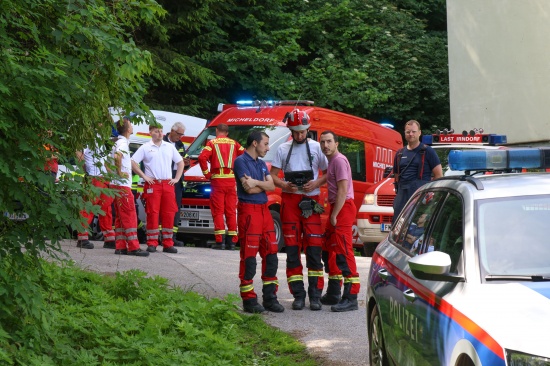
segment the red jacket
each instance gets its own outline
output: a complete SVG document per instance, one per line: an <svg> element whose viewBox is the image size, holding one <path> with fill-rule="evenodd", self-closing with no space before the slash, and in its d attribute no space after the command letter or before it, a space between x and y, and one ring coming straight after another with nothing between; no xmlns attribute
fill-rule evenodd
<svg viewBox="0 0 550 366"><path fill-rule="evenodd" d="M206 146L198 157L199 164L204 175L208 179L229 178L234 179L233 166L235 159L244 153L245 149L236 141L227 137L216 137L216 138L207 142ZM210 162L210 171L208 168L208 162Z"/></svg>

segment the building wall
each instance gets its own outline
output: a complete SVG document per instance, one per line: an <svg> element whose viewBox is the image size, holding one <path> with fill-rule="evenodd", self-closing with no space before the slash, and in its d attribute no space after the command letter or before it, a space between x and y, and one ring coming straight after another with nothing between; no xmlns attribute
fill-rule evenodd
<svg viewBox="0 0 550 366"><path fill-rule="evenodd" d="M506 134L510 144L543 143L550 141L550 0L447 0L451 125L456 132L482 127L486 133Z"/></svg>

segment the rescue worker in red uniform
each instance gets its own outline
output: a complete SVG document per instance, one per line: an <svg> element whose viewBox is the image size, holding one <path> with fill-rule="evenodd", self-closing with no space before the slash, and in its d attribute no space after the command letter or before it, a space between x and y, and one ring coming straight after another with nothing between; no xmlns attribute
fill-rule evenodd
<svg viewBox="0 0 550 366"><path fill-rule="evenodd" d="M271 172L275 185L283 190L282 197L281 214L282 228L287 253L286 270L287 280L290 291L295 298L291 308L298 311L304 308L306 295L303 276L303 267L301 259L301 252L305 252L308 271L308 295L311 310L321 310L322 306L320 301L324 284L324 275L322 261L322 252L323 234L320 215L324 210L319 202L320 188L326 181L327 160L322 152L318 142L307 137L310 124L309 116L305 112L295 109L285 117L288 127L291 131L292 139L280 145L272 163ZM290 180L290 172L303 172L304 176L309 176L306 181L294 182ZM285 181L277 176L281 170L285 175ZM320 171L324 172L322 176L318 176Z"/></svg>
<svg viewBox="0 0 550 366"><path fill-rule="evenodd" d="M237 233L236 210L237 199L235 177L233 172L234 160L244 152L244 148L236 141L228 137L229 129L228 125L221 123L216 128L216 138L207 142L206 146L200 154L198 160L201 170L205 177L211 181L210 205L214 223L215 245L212 246L213 249L226 249L225 240L225 223L227 226L227 235L230 237L228 249L234 249L237 239Z"/></svg>
<svg viewBox="0 0 550 366"><path fill-rule="evenodd" d="M156 124L149 127L151 141L142 145L132 156L132 168L144 181L144 192L146 203L147 252L155 252L159 242L159 215L162 227L162 238L163 252L172 253L177 253L173 240L173 228L174 216L178 210L175 195L174 185L178 183L183 173L184 165L183 159L173 144L163 140L163 131L160 125ZM172 163L177 164L177 170L173 179L172 177ZM145 172L141 171L139 164L143 162Z"/></svg>
<svg viewBox="0 0 550 366"><path fill-rule="evenodd" d="M84 166L88 180L94 186L100 188L108 188L110 183L103 177L107 171L105 167L106 153L104 149L99 147L92 149L88 147L76 153L77 159L84 162ZM99 226L103 234L104 243L102 247L110 249L115 249L115 233L112 226L112 207L113 197L102 193L92 201L93 205L99 205L103 213L98 216ZM88 236L88 228L92 221L94 216L92 212L81 211L81 215L87 220L87 225L82 231L78 233L78 237L77 246L83 248L92 249L94 244L90 242Z"/></svg>
<svg viewBox="0 0 550 366"><path fill-rule="evenodd" d="M238 206L238 219L240 247L240 266L239 270L240 290L244 311L252 313L260 313L266 310L274 312L283 312L284 308L277 300L278 281L277 277L278 263L277 253L278 249L273 220L267 204L267 198L266 191L273 191L275 187L265 162L259 158L264 157L269 149L269 138L267 133L255 130L251 132L247 139L247 148L244 154L236 159L234 166L239 201ZM262 260L262 269L261 276L263 283L262 291L263 295L263 301L261 305L257 302L257 296L254 290L253 279L256 273L256 258L258 251Z"/></svg>
<svg viewBox="0 0 550 366"><path fill-rule="evenodd" d="M149 256L149 252L141 250L137 237L137 218L134 206L134 197L131 188L132 165L130 157L129 137L133 132L133 127L130 121L129 117L125 116L122 121L117 123L118 138L113 148L113 154L115 169L115 173L120 177L111 183L110 187L119 192L115 197L115 241L116 245L115 254L124 254L144 257Z"/></svg>
<svg viewBox="0 0 550 366"><path fill-rule="evenodd" d="M338 136L331 131L324 131L320 137L320 142L323 152L329 160L327 176L328 199L331 206L330 213L325 227L324 260L329 273L329 277L344 276L344 289L342 295L340 286L338 289L329 287L325 299L330 300L338 300L330 309L334 312L344 312L358 309L357 295L360 289L360 283L354 253L352 228L357 211L354 201L354 194L350 164L346 157L338 151Z"/></svg>

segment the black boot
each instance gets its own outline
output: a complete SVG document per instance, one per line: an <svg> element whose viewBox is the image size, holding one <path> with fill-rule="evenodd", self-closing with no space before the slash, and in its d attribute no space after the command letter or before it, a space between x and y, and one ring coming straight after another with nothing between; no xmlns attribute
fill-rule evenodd
<svg viewBox="0 0 550 366"><path fill-rule="evenodd" d="M333 305L337 304L341 299L341 280L337 279L329 279L326 293L322 296L320 300L322 304L327 305Z"/></svg>
<svg viewBox="0 0 550 366"><path fill-rule="evenodd" d="M322 289L319 289L317 285L319 281L319 277L311 276L309 276L308 279L309 284L308 289L309 300L310 306L310 310L315 311L321 310L322 309L322 305L320 301L321 296L322 292Z"/></svg>
<svg viewBox="0 0 550 366"><path fill-rule="evenodd" d="M77 247L87 249L93 249L95 245L88 240L78 240L77 243Z"/></svg>
<svg viewBox="0 0 550 366"><path fill-rule="evenodd" d="M304 288L304 284L303 280L298 280L300 281L294 281L289 283L290 291L293 295L295 299L292 304L292 309L295 310L302 310L305 306L305 302L306 292Z"/></svg>
<svg viewBox="0 0 550 366"><path fill-rule="evenodd" d="M184 247L185 245L183 241L181 241L177 240L177 233L174 232L173 237L174 246L177 247Z"/></svg>
<svg viewBox="0 0 550 366"><path fill-rule="evenodd" d="M226 246L225 245L225 235L222 235L221 242L217 242L214 244L213 244L211 248L213 249L220 250L224 250Z"/></svg>
<svg viewBox="0 0 550 366"><path fill-rule="evenodd" d="M253 299L243 300L243 307L244 311L251 313L261 313L265 311L264 307L258 303L256 298Z"/></svg>
<svg viewBox="0 0 550 366"><path fill-rule="evenodd" d="M355 310L358 310L357 294L353 295L350 295L351 283L345 283L344 286L344 290L342 298L339 303L331 307L331 311L336 312L343 312Z"/></svg>
<svg viewBox="0 0 550 366"><path fill-rule="evenodd" d="M233 235L227 235L225 238L225 249L228 250L234 250L236 242L233 241L234 237L235 238L237 237Z"/></svg>

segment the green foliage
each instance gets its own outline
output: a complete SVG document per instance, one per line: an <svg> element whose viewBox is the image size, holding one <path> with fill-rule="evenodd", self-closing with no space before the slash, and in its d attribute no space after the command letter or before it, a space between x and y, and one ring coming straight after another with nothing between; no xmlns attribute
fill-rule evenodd
<svg viewBox="0 0 550 366"><path fill-rule="evenodd" d="M149 90L147 100L158 109L174 110L210 118L215 115L215 106L221 102L234 102L239 99L312 99L319 105L379 121L404 122L410 119L418 119L426 126L449 126L447 54L445 26L445 0L423 0L418 2L406 0L319 0L299 1L277 0L266 2L235 0L227 3L214 0L203 2L194 1L183 3L173 0L160 0L161 4L169 11L166 39L161 43L145 39L158 67L152 77L156 86ZM185 64L177 60L183 60L195 68L176 68L170 62Z"/></svg>
<svg viewBox="0 0 550 366"><path fill-rule="evenodd" d="M40 319L40 304L34 279L29 270L40 264L22 255L23 248L30 256L38 257L43 251L50 252L59 250L58 239L67 236L69 230L81 227L80 209L92 207L82 198L90 194L88 186L78 174L74 180L63 180L56 185L50 173L44 171L46 161L55 155L61 164L70 164L76 152L89 144L102 144L110 135L112 120L108 110L108 106L147 111L141 97L146 91L145 75L151 72L153 66L150 53L137 48L130 31L144 24L159 24L158 18L166 12L153 0L141 0L132 2L72 0L5 0L0 3L0 118L0 213L27 213L31 219L19 223L0 216L0 262L9 265L0 271L0 292L1 320L9 333L19 331L26 322L44 323ZM11 323L2 316L13 317ZM22 317L12 316L19 312Z"/></svg>
<svg viewBox="0 0 550 366"><path fill-rule="evenodd" d="M237 312L237 297L231 295L227 300L214 299L208 300L198 294L171 287L165 278L147 278L145 273L135 270L108 277L95 273L83 271L70 265L59 266L55 264L42 263L44 270L40 282L40 294L46 300L45 318L47 332L37 332L36 324L28 323L17 333L11 336L2 322L0 329L0 358L3 364L56 365L271 365L316 364L305 354L305 347L282 332L266 325L258 315L250 316Z"/></svg>

